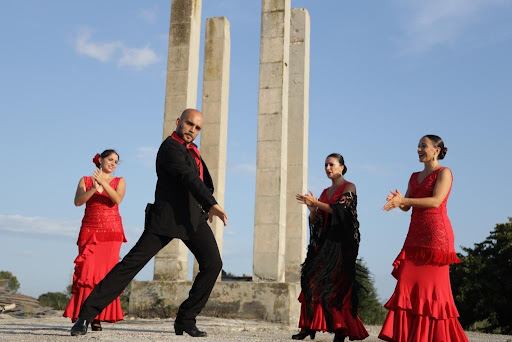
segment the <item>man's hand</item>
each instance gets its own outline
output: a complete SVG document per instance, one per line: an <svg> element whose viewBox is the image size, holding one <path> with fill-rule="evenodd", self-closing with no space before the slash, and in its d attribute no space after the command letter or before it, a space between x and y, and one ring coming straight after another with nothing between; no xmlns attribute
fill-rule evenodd
<svg viewBox="0 0 512 342"><path fill-rule="evenodd" d="M217 204L215 204L215 205L211 207L208 214L209 214L209 222L211 223L213 219L213 216L216 216L220 218L223 222L224 226L227 226L227 222L228 218L227 215L221 207Z"/></svg>

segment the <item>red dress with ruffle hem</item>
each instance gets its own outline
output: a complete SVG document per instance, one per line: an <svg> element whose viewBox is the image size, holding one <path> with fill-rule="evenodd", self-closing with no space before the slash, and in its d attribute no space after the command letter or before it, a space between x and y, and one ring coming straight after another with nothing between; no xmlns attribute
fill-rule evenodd
<svg viewBox="0 0 512 342"><path fill-rule="evenodd" d="M358 316L354 317L351 312L352 306L351 300L352 290L349 290L345 296L340 307L330 305L328 309L332 320L332 331L328 326L320 298L313 297L311 305L312 313L312 318L309 319L307 308L306 298L303 291L301 292L298 299L301 304L301 310L299 324L299 328L327 332L335 332L345 336L348 336L350 340L362 340L369 336L369 335L362 322ZM328 189L324 189L319 199L322 203L334 204L340 199L346 186L352 183L346 182L337 188L329 199L327 192ZM319 211L323 216L324 230L326 229L329 213L323 211ZM335 280L337 285L342 282L342 279ZM316 287L313 282L311 285L312 289Z"/></svg>
<svg viewBox="0 0 512 342"><path fill-rule="evenodd" d="M79 251L78 256L74 261L75 265L72 288L72 297L62 316L71 318L74 323L78 317L81 306L94 288L119 261L119 255L121 244L127 241L125 237L118 205L113 202L105 191L101 193L96 191L87 202L77 243ZM115 322L122 320L124 316L118 297L101 312L95 319L100 321ZM84 177L86 190L92 189L93 184L92 177ZM121 177L116 177L111 180L110 185L113 189L117 189Z"/></svg>
<svg viewBox="0 0 512 342"><path fill-rule="evenodd" d="M394 262L392 275L398 280L394 293L385 306L389 311L378 338L388 341L409 342L432 342L469 341L466 336L458 320L459 315L453 299L449 275L449 265L460 262L455 253L453 231L447 215L447 205L449 193L438 208L419 208L413 207L410 226L403 248ZM420 184L418 178L419 172L413 173L409 182L410 198L423 198L433 196L433 191L439 173L444 167L431 172Z"/></svg>

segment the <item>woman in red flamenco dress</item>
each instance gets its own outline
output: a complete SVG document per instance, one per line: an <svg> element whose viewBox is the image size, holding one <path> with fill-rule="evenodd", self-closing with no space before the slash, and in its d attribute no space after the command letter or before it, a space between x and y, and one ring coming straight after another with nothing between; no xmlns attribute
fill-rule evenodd
<svg viewBox="0 0 512 342"><path fill-rule="evenodd" d="M119 261L119 255L121 244L127 241L125 237L118 207L124 197L126 184L124 179L112 175L117 166L120 157L115 150L105 150L101 155L97 154L93 160L98 168L91 177L86 176L81 179L78 185L74 202L77 207L86 204L85 211L77 243L79 252L75 262L75 271L73 276L72 297L62 316L71 318L72 322L76 321L82 304L94 288ZM96 331L101 331L101 321L110 322L116 322L123 319L124 315L120 303L121 299L117 298L100 313L91 324L91 330Z"/></svg>
<svg viewBox="0 0 512 342"><path fill-rule="evenodd" d="M310 211L310 242L306 259L302 266L301 277L301 285L302 291L299 297L301 304L301 310L299 326L302 330L291 338L301 340L309 336L314 339L316 331L335 332L334 341L344 341L347 336L352 340L361 340L369 336L357 314L358 308L358 291L360 286L356 276L359 272L356 262L360 239L356 208L357 200L355 185L345 180L343 176L347 170L343 157L339 154L331 154L325 160L325 171L327 176L332 182L332 186L324 190L318 200L311 194L297 194L297 200L302 204L306 204Z"/></svg>
<svg viewBox="0 0 512 342"><path fill-rule="evenodd" d="M458 320L459 316L453 299L449 275L449 265L460 262L454 250L454 237L446 206L452 184L453 177L450 169L440 166L439 160L443 159L447 151L442 139L435 135L425 135L419 142L418 149L419 161L424 163L424 171L412 173L405 197L397 190L391 192L383 209L387 211L397 207L407 212L413 206L410 227L403 248L393 264L394 269L392 273L397 280L395 291L385 306L389 311L378 338L388 341L407 342L435 342L468 341L466 336Z"/></svg>

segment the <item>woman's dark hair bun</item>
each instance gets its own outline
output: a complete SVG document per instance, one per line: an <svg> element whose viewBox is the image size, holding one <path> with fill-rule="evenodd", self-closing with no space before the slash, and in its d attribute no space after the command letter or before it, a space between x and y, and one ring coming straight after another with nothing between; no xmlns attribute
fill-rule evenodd
<svg viewBox="0 0 512 342"><path fill-rule="evenodd" d="M438 160L440 160L444 159L448 150L448 148L444 146L444 142L442 138L436 135L432 135L430 134L424 136L426 137L433 142L435 148L439 147L440 149L439 155L438 156Z"/></svg>
<svg viewBox="0 0 512 342"><path fill-rule="evenodd" d="M445 147L442 149L441 150L439 154L438 159L444 159L445 156L448 150L448 149L449 148Z"/></svg>
<svg viewBox="0 0 512 342"><path fill-rule="evenodd" d="M337 153L331 153L331 154L326 157L328 158L332 157L337 159L340 165L344 166L342 173L343 176L347 171L347 166L345 164L344 159L342 155Z"/></svg>

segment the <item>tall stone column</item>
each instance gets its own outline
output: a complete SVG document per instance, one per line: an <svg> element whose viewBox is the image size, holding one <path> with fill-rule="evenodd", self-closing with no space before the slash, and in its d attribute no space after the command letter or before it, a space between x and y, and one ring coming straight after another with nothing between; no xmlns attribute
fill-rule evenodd
<svg viewBox="0 0 512 342"><path fill-rule="evenodd" d="M207 18L205 33L205 45L203 77L202 111L204 118L204 126L201 134L200 145L201 155L207 165L215 187L214 196L220 206L224 208L226 164L229 90L230 58L230 24L226 17ZM221 219L215 218L210 225L215 236L220 251L222 256L223 234L224 227ZM194 276L199 272L197 261L194 262Z"/></svg>
<svg viewBox="0 0 512 342"><path fill-rule="evenodd" d="M290 0L262 0L259 86L257 152L256 191L253 263L253 281L270 281L285 282L286 202L287 170L288 101L288 75L290 32Z"/></svg>
<svg viewBox="0 0 512 342"><path fill-rule="evenodd" d="M175 122L185 108L196 108L199 59L200 32L202 0L172 0L169 39L167 72L164 119L163 139L167 138L176 129ZM154 280L166 280L185 281L188 277L188 250L181 240L175 239L155 256L154 271Z"/></svg>
<svg viewBox="0 0 512 342"><path fill-rule="evenodd" d="M290 45L289 98L288 123L288 156L287 179L287 207L286 230L286 256L285 260L286 270L286 282L300 282L300 264L304 261L306 254L307 224L307 207L296 202L295 194L307 192L308 139L309 101L310 29L310 17L308 11L302 8L293 8L291 12Z"/></svg>

